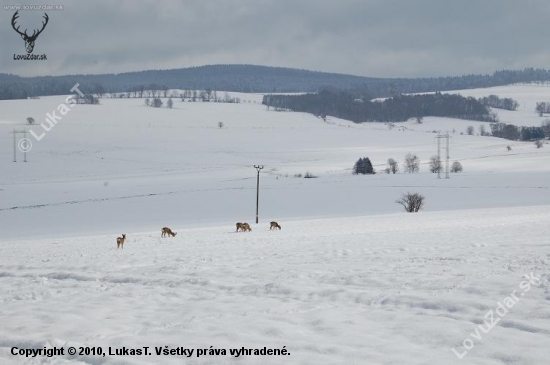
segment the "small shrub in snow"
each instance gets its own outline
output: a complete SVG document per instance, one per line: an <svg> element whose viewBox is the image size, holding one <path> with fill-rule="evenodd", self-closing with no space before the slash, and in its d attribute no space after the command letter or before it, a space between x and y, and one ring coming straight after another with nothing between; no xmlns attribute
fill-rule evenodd
<svg viewBox="0 0 550 365"><path fill-rule="evenodd" d="M418 212L422 207L424 203L424 196L421 195L417 193L411 194L412 193L408 193L402 195L401 199L400 199L395 202L401 205L402 205L406 212Z"/></svg>
<svg viewBox="0 0 550 365"><path fill-rule="evenodd" d="M451 167L451 170L449 170L453 173L462 172L463 170L463 168L460 162L456 161L454 161Z"/></svg>

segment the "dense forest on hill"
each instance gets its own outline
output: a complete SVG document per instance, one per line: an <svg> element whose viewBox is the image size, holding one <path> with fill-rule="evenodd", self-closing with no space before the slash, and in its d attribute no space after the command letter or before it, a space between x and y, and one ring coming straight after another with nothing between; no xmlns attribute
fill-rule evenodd
<svg viewBox="0 0 550 365"><path fill-rule="evenodd" d="M211 90L270 93L279 92L315 92L329 87L341 90L353 90L365 96L374 97L385 97L408 93L478 88L504 85L522 82L539 82L550 81L550 71L530 68L516 71L503 70L495 72L491 75L470 75L447 77L419 78L376 78L302 70L298 69L249 65L211 65L207 66L167 70L153 70L115 74L22 77L0 73L0 99L19 99L35 96L58 95L67 95L76 83L80 83L80 89L88 93L98 90L109 93L134 91L155 85L155 88Z"/></svg>

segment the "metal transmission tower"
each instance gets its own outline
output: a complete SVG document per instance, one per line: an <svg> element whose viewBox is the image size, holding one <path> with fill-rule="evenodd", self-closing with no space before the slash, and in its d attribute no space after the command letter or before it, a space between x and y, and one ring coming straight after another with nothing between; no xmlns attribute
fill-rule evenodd
<svg viewBox="0 0 550 365"><path fill-rule="evenodd" d="M258 224L259 208L259 183L260 171L265 167L262 165L254 165L254 167L257 171L257 191L256 210L256 224Z"/></svg>
<svg viewBox="0 0 550 365"><path fill-rule="evenodd" d="M445 170L446 177L444 178L448 179L449 177L449 161L450 157L449 146L449 141L450 137L448 133L448 131L445 136L446 136L446 153L447 151L446 158L446 172Z"/></svg>
<svg viewBox="0 0 550 365"><path fill-rule="evenodd" d="M438 152L437 154L438 158L438 162L441 163L441 157L440 159L441 151L441 144L440 142L442 138L446 138L446 153L445 174L445 178L448 179L449 177L449 158L450 160L449 141L450 137L449 133L443 134L445 135L440 134L436 137L437 141L437 146ZM441 167L442 166L439 166L438 171L438 179L442 178L441 177L440 175Z"/></svg>

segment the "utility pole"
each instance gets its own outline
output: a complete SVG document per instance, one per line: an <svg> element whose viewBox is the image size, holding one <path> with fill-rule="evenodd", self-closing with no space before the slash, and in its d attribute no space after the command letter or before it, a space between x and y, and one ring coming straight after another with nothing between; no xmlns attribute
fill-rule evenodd
<svg viewBox="0 0 550 365"><path fill-rule="evenodd" d="M259 210L259 183L260 171L265 167L262 165L254 165L254 167L257 171L257 191L256 210L256 224L258 224Z"/></svg>

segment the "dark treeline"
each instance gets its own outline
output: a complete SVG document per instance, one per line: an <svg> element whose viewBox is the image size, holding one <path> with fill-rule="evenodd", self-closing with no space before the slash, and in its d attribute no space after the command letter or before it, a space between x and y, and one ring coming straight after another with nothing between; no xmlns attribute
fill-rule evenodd
<svg viewBox="0 0 550 365"><path fill-rule="evenodd" d="M473 97L465 97L454 94L442 94L438 92L434 94L412 95L400 95L380 101L373 101L358 98L354 94L344 91L334 91L324 90L318 93L298 95L265 95L262 103L277 110L287 110L311 113L324 119L328 115L360 123L365 122L394 122L405 121L411 118L421 118L425 116L451 117L465 119L495 121L488 108Z"/></svg>
<svg viewBox="0 0 550 365"><path fill-rule="evenodd" d="M550 138L550 120L547 120L542 123L541 127L529 127L523 126L519 127L511 124L499 123L495 123L491 124L491 132L492 136L506 139L511 140L532 141L541 140L546 138Z"/></svg>
<svg viewBox="0 0 550 365"><path fill-rule="evenodd" d="M489 95L488 97L484 97L479 99L481 103L487 106L494 108L502 109L507 110L514 111L518 108L519 104L516 100L509 98L500 98L496 95Z"/></svg>
<svg viewBox="0 0 550 365"><path fill-rule="evenodd" d="M57 95L67 95L76 83L80 83L80 90L90 94L98 85L106 92L110 93L131 91L152 84L163 85L171 89L206 89L241 92L316 92L329 86L340 90L354 90L366 96L375 97L385 97L408 93L478 88L504 85L522 82L550 81L550 71L530 68L518 71L498 71L490 75L470 75L450 77L420 78L374 78L340 74L319 72L287 68L246 65L210 65L206 66L168 70L154 70L113 74L32 77L27 78L6 74L0 74L0 99L16 99L34 96Z"/></svg>

